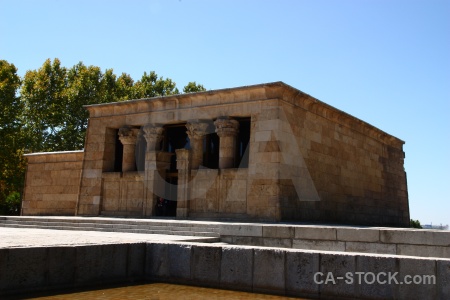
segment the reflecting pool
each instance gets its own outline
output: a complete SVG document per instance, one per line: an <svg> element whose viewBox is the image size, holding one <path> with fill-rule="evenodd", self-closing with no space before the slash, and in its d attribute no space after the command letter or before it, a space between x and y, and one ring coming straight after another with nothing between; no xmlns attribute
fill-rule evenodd
<svg viewBox="0 0 450 300"><path fill-rule="evenodd" d="M150 284L136 285L130 286L109 288L96 290L88 290L57 294L58 295L34 296L21 297L20 299L31 299L48 300L65 299L69 300L90 299L105 300L118 299L116 300L131 299L160 300L167 299L209 299L214 300L243 299L241 300L250 299L278 300L287 299L300 299L288 297L242 292L200 287L160 283L154 283Z"/></svg>

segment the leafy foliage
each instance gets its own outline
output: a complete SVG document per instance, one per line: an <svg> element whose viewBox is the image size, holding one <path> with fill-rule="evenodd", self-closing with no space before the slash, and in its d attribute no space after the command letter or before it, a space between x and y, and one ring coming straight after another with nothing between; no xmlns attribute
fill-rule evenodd
<svg viewBox="0 0 450 300"><path fill-rule="evenodd" d="M22 121L20 117L23 107L22 103L17 95L21 82L15 66L3 60L0 60L0 153L0 213L7 213L10 211L6 202L7 197L13 192L22 190L23 183L23 179L25 172L25 163L23 155L24 136L21 131L22 125Z"/></svg>
<svg viewBox="0 0 450 300"><path fill-rule="evenodd" d="M20 210L15 206L22 190L26 165L23 154L29 152L76 150L83 148L88 119L88 113L83 106L85 105L123 101L130 99L144 98L173 95L179 93L176 83L169 78L160 77L153 71L144 73L140 80L135 82L129 74L123 73L118 77L111 68L103 71L97 66L86 66L81 62L70 68L63 67L59 59L56 58L52 61L48 58L39 69L27 71L23 79L18 76L16 66L0 59L0 165L2 166L0 182L0 213L17 214ZM205 90L204 86L191 82L182 89L185 93Z"/></svg>
<svg viewBox="0 0 450 300"><path fill-rule="evenodd" d="M423 229L422 228L422 227L419 220L410 219L410 227L415 228Z"/></svg>
<svg viewBox="0 0 450 300"><path fill-rule="evenodd" d="M203 85L199 84L198 84L194 81L195 82L190 82L183 88L183 92L185 93L189 93L198 92L206 91L206 90Z"/></svg>

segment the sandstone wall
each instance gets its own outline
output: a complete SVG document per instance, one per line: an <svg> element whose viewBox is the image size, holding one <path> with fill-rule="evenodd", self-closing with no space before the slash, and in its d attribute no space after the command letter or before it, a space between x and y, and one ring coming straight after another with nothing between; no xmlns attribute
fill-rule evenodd
<svg viewBox="0 0 450 300"><path fill-rule="evenodd" d="M321 107L307 106L308 100L294 101L295 107L285 103L280 108L282 117L291 125L291 129L299 148L298 157L306 168L296 172L312 180L306 185L300 185L301 189L312 190L317 195L316 199L300 199L296 202L293 184L282 185L282 219L295 219L303 221L315 221L331 223L360 224L368 225L409 226L409 212L407 188L404 161L403 142L375 128L344 113L330 108L325 105ZM289 165L282 161L279 168L289 172Z"/></svg>
<svg viewBox="0 0 450 300"><path fill-rule="evenodd" d="M192 199L190 202L189 216L193 217L214 218L227 218L242 219L247 217L247 200L248 196L247 189L247 185L248 169L226 169L222 170L212 169L199 169L191 174L192 178L191 185L192 183L191 194Z"/></svg>
<svg viewBox="0 0 450 300"><path fill-rule="evenodd" d="M77 201L80 184L80 177L84 152L82 151L71 151L69 152L60 152L46 153L26 154L28 164L22 206L22 215L75 215Z"/></svg>
<svg viewBox="0 0 450 300"><path fill-rule="evenodd" d="M144 183L143 176L136 172L118 173L120 172L105 172L103 176L102 192L103 198L101 209L101 215L122 216L142 216L143 211L144 193Z"/></svg>

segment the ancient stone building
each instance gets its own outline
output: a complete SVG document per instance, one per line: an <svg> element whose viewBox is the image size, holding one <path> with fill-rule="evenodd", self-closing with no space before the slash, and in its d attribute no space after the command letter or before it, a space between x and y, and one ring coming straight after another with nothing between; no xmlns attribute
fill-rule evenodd
<svg viewBox="0 0 450 300"><path fill-rule="evenodd" d="M403 146L404 142L354 117L324 103L282 82L163 97L87 106L90 116L84 151L50 153L36 153L27 155L28 167L22 211L23 215L58 215L156 217L160 216L196 219L227 219L247 221L291 221L399 226L409 226L409 212Z"/></svg>

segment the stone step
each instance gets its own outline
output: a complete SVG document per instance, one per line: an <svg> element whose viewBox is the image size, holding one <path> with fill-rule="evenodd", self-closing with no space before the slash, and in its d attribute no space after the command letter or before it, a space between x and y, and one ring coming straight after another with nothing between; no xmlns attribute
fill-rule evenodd
<svg viewBox="0 0 450 300"><path fill-rule="evenodd" d="M179 227L179 225L175 226L171 226L166 224L163 226L142 225L140 224L135 225L123 224L110 224L88 223L57 222L46 222L44 221L38 222L33 221L31 222L7 221L5 222L0 222L0 224L5 224L21 226L27 225L28 226L46 227L61 226L67 226L74 227L85 230L89 228L110 228L111 230L119 228L123 230L158 230L174 232L186 231L193 232L215 232L213 228L204 227L190 226Z"/></svg>
<svg viewBox="0 0 450 300"><path fill-rule="evenodd" d="M81 224L78 226L91 226L91 224L100 224L110 226L117 226L115 225L124 226L148 226L155 227L153 226L172 227L183 227L204 228L208 228L214 230L218 230L219 226L212 224L205 223L205 224L193 223L189 222L183 223L182 221L178 221L172 220L164 221L144 220L146 221L136 220L129 221L123 220L113 220L85 219L87 220L79 219L81 220L73 219L68 220L58 219L26 218L0 217L0 223L6 222L9 223L16 223L43 224L70 223ZM88 225L81 225L83 224L90 224Z"/></svg>
<svg viewBox="0 0 450 300"><path fill-rule="evenodd" d="M159 226L153 226L151 227L139 225L107 224L80 223L60 222L0 222L0 226L18 228L36 228L45 229L68 230L93 231L125 232L135 233L150 234L178 235L187 236L197 236L212 237L217 238L221 235L212 231L205 231L204 228Z"/></svg>

